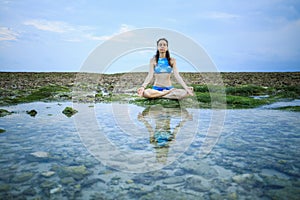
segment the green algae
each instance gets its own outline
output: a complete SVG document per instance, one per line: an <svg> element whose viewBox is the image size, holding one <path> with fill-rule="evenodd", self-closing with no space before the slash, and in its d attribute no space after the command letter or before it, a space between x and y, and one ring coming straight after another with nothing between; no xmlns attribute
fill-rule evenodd
<svg viewBox="0 0 300 200"><path fill-rule="evenodd" d="M275 108L273 109L280 110L291 111L296 112L300 112L300 106L286 106L282 107Z"/></svg>
<svg viewBox="0 0 300 200"><path fill-rule="evenodd" d="M67 87L63 86L55 85L51 84L46 86L40 87L37 89L30 90L30 89L25 90L7 91L5 92L9 94L7 94L0 98L0 105L11 105L21 103L28 103L38 101L52 100L56 100L57 98L61 98L60 94L61 95L63 96L71 92L71 89Z"/></svg>
<svg viewBox="0 0 300 200"><path fill-rule="evenodd" d="M68 117L70 117L77 113L79 111L76 110L71 107L67 107L61 112L64 114Z"/></svg>
<svg viewBox="0 0 300 200"><path fill-rule="evenodd" d="M166 99L152 99L140 98L135 94L113 93L111 91L104 95L101 90L95 91L95 95L79 96L77 97L79 102L96 102L94 103L102 102L106 103L113 102L125 102L143 106L159 104L165 107L180 107L178 106L192 107L211 108L217 105L226 105L227 108L232 109L236 109L243 108L241 109L254 108L276 102L286 98L291 99L298 99L300 96L300 87L295 86L266 87L254 85L222 86L216 85L210 85L190 84L194 89L195 96L186 98L187 99L191 98L194 100L188 101L193 103L184 104L182 101ZM0 97L0 105L9 105L21 103L26 103L38 101L57 101L70 100L72 96L71 92L71 88L64 86L51 84L32 90L26 90L6 91L7 95ZM70 116L76 113L68 111ZM195 105L195 98L197 101L197 105ZM294 110L296 109L290 108L290 109Z"/></svg>
<svg viewBox="0 0 300 200"><path fill-rule="evenodd" d="M0 109L0 117L3 117L11 114L13 113L4 109Z"/></svg>

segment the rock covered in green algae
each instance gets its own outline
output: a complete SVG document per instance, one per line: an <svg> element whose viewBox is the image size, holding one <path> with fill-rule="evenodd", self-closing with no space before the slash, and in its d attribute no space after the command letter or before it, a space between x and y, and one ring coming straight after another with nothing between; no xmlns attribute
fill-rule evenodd
<svg viewBox="0 0 300 200"><path fill-rule="evenodd" d="M70 117L77 113L79 111L76 110L71 107L67 107L61 112L64 114L68 117Z"/></svg>
<svg viewBox="0 0 300 200"><path fill-rule="evenodd" d="M76 180L82 180L88 173L87 168L83 165L79 165L81 166L72 166L62 167L58 169L58 174L61 178L70 177L74 178Z"/></svg>
<svg viewBox="0 0 300 200"><path fill-rule="evenodd" d="M35 117L37 115L37 111L33 109L34 110L26 111L26 113L32 117Z"/></svg>
<svg viewBox="0 0 300 200"><path fill-rule="evenodd" d="M2 129L0 129L0 134L6 132L6 130Z"/></svg>
<svg viewBox="0 0 300 200"><path fill-rule="evenodd" d="M0 109L0 117L2 117L12 114L12 112L10 112L4 109Z"/></svg>

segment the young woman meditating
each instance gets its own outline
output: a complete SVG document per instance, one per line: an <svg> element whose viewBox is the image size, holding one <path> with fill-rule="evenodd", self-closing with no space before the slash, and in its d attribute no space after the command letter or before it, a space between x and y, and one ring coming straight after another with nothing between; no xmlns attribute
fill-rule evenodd
<svg viewBox="0 0 300 200"><path fill-rule="evenodd" d="M157 50L156 54L150 61L150 66L148 74L143 84L138 90L138 95L147 98L160 98L177 99L181 99L189 95L193 96L193 88L186 85L182 78L179 74L176 64L175 58L171 58L168 48L168 42L166 38L162 38L157 41ZM178 82L184 89L177 89L172 86L171 80L171 73L173 73L175 77ZM151 81L154 75L155 79L154 84L151 90L150 88L146 89L147 86Z"/></svg>

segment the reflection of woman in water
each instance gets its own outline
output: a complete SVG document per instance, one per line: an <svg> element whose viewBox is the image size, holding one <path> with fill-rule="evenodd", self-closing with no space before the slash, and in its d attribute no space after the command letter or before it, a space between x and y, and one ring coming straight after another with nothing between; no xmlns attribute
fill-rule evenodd
<svg viewBox="0 0 300 200"><path fill-rule="evenodd" d="M150 61L150 68L147 76L143 84L138 90L138 95L147 98L160 98L177 99L181 99L189 95L193 96L193 88L187 86L179 74L176 64L175 58L171 58L168 48L168 42L166 38L162 38L157 41L157 50L156 54ZM172 71L179 84L184 88L182 89L176 89L172 86L170 78ZM155 81L152 89L145 89L152 79L155 74Z"/></svg>
<svg viewBox="0 0 300 200"><path fill-rule="evenodd" d="M149 132L150 136L149 140L151 144L153 144L156 150L156 157L159 162L165 162L167 159L168 152L170 144L174 141L177 133L186 121L193 119L186 109L176 108L165 108L160 105L155 106L147 107L143 112L139 114L138 119L139 121L143 122ZM172 131L171 124L171 118L181 118L181 120L176 127ZM149 121L153 120L155 123L155 127L153 128Z"/></svg>

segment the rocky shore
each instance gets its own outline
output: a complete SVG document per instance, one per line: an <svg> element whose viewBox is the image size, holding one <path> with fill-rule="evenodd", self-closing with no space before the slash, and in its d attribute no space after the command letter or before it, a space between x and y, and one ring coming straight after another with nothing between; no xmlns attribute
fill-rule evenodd
<svg viewBox="0 0 300 200"><path fill-rule="evenodd" d="M82 79L83 76L86 81L98 80L100 84L105 84L112 85L121 81L130 83L133 86L137 87L141 85L146 77L147 73L129 73L107 74L95 74L71 72L0 72L0 87L1 91L7 89L32 89L51 84L54 84L62 86L73 86L77 79ZM225 86L254 85L268 87L291 86L300 86L300 72L222 72L220 73L180 73L184 80L190 84L213 84L216 76L220 76Z"/></svg>
<svg viewBox="0 0 300 200"><path fill-rule="evenodd" d="M132 102L141 105L149 105L157 102L139 98L136 93L137 88L144 82L147 73L129 73L107 74L86 73L64 72L0 72L0 105L7 105L37 101L56 101L71 100L79 102L102 102L121 101ZM224 72L220 73L180 73L187 84L194 87L195 94L198 102L201 102L201 107L211 108L212 92L221 97L215 99L224 99L222 103L226 100L227 108L251 108L275 102L284 98L299 99L300 95L300 72ZM175 87L181 87L175 83L177 81L172 76L173 82ZM227 96L225 100L221 93L225 90ZM160 102L160 104L170 104L169 100L168 102Z"/></svg>

